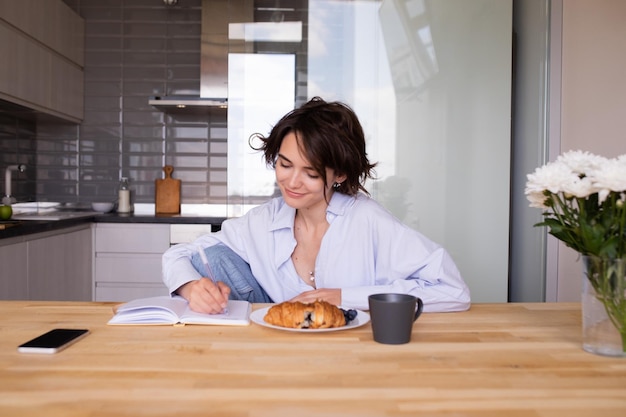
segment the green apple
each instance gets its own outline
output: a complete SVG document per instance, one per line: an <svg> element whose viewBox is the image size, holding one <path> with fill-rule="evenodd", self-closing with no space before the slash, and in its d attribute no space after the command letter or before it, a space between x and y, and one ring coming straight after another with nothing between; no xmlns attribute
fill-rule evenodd
<svg viewBox="0 0 626 417"><path fill-rule="evenodd" d="M9 205L3 205L1 206L0 207L0 219L3 220L7 220L11 218L12 214L12 207Z"/></svg>

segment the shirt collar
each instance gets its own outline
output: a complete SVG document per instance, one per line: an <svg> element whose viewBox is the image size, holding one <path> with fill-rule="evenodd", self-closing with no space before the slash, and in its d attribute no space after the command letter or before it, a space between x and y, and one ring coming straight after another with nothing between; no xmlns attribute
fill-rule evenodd
<svg viewBox="0 0 626 417"><path fill-rule="evenodd" d="M327 216L331 216L335 217L344 215L349 206L353 204L356 197L337 192L334 192L331 198L329 205L327 209Z"/></svg>
<svg viewBox="0 0 626 417"><path fill-rule="evenodd" d="M269 227L270 231L273 231L285 228L293 228L294 219L295 215L295 209L290 206L286 204L282 197L277 198L278 205L275 216L274 215L272 223Z"/></svg>

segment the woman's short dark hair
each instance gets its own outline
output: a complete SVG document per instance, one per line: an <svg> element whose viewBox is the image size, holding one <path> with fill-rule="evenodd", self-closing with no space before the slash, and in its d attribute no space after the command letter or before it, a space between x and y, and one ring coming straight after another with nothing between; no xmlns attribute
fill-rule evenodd
<svg viewBox="0 0 626 417"><path fill-rule="evenodd" d="M315 97L302 106L290 112L280 119L267 137L257 133L251 136L250 140L257 139L261 140L262 145L254 149L263 151L266 163L275 168L279 151L284 137L291 132L295 133L299 149L322 179L327 183L326 168L332 168L337 175L345 175L347 179L334 190L350 195L356 195L359 190L369 194L364 185L367 178L374 178L374 168L377 163L370 163L367 157L364 133L361 125L354 111L348 105L338 102L327 102L319 97Z"/></svg>

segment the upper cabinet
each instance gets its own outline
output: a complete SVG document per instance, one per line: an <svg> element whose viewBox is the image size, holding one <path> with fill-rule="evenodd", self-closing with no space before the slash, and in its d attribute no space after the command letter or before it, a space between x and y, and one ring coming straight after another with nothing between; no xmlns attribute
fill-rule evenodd
<svg viewBox="0 0 626 417"><path fill-rule="evenodd" d="M0 67L0 99L14 103L70 121L79 123L83 120L84 80L84 20L60 0L48 0L44 1L32 0L0 0L0 53L3 63Z"/></svg>

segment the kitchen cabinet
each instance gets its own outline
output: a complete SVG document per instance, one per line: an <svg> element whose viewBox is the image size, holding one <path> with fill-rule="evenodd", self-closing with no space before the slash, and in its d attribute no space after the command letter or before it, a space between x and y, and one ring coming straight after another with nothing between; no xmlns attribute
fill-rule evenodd
<svg viewBox="0 0 626 417"><path fill-rule="evenodd" d="M168 290L163 283L161 271L161 260L163 253L170 247L170 224L160 224L96 223L94 231L94 301L128 301L133 299L168 294Z"/></svg>
<svg viewBox="0 0 626 417"><path fill-rule="evenodd" d="M170 224L170 245L181 243L188 243L193 241L203 235L212 233L214 230L213 224Z"/></svg>
<svg viewBox="0 0 626 417"><path fill-rule="evenodd" d="M27 251L27 243L12 238L10 243L5 240L0 240L0 264L1 268L0 277L0 298L7 300L21 300L28 299Z"/></svg>
<svg viewBox="0 0 626 417"><path fill-rule="evenodd" d="M84 20L60 0L48 0L44 2L33 0L0 0L0 53L3 63L0 67L0 98L5 100L73 122L79 122L83 119L84 63Z"/></svg>
<svg viewBox="0 0 626 417"><path fill-rule="evenodd" d="M0 263L3 267L0 282L0 298L5 299L50 300L65 301L90 301L92 297L91 274L92 234L90 224L83 224L58 231L41 233L8 239L0 241Z"/></svg>
<svg viewBox="0 0 626 417"><path fill-rule="evenodd" d="M214 227L210 224L175 224L153 223L96 223L94 227L94 252L93 271L94 283L94 301L128 301L133 299L163 295L168 295L169 291L162 281L162 255L171 245L193 241L202 234L211 233Z"/></svg>
<svg viewBox="0 0 626 417"><path fill-rule="evenodd" d="M37 239L28 242L28 258L29 264L28 271L29 299L40 300L88 301L92 299L92 295L90 278L91 274L92 232L89 224L85 224L78 230L64 233Z"/></svg>

